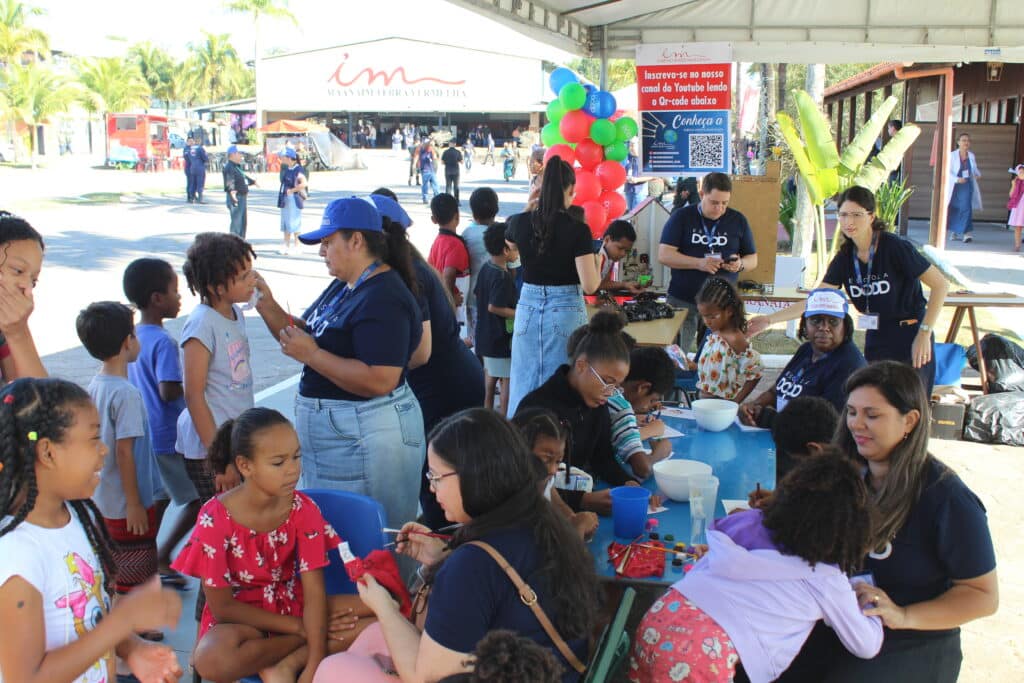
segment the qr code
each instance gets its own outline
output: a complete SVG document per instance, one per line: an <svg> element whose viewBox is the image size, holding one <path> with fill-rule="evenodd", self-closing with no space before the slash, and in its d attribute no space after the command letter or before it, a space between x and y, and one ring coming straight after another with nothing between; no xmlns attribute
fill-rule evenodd
<svg viewBox="0 0 1024 683"><path fill-rule="evenodd" d="M725 164L724 157L725 146L723 133L713 134L693 134L689 136L689 168L724 168Z"/></svg>

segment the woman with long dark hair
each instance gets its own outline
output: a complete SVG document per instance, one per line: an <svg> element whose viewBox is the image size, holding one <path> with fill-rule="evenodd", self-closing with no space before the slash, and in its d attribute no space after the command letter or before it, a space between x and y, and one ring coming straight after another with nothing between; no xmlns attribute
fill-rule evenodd
<svg viewBox="0 0 1024 683"><path fill-rule="evenodd" d="M998 586L995 557L984 505L954 472L927 451L930 423L929 402L917 374L908 365L885 360L860 369L846 382L847 404L834 444L862 468L876 515L869 554L862 570L872 579L867 582L853 582L863 611L882 620L886 633L881 652L873 659L863 661L844 652L826 627L819 627L782 681L872 681L876 683L954 683L961 666L960 625L995 613L998 605Z"/></svg>
<svg viewBox="0 0 1024 683"><path fill-rule="evenodd" d="M405 236L385 233L380 214L369 200L352 197L333 201L326 207L320 229L298 236L304 244L320 244L320 254L334 280L300 318L294 318L275 301L269 287L260 279L258 286L263 295L256 307L272 334L280 340L282 352L304 364L296 404L296 426L303 452L303 488L335 488L370 496L383 504L388 523L399 524L415 517L423 455L424 429L419 403L406 382L407 367L422 338L421 313L414 294L418 289Z"/></svg>
<svg viewBox="0 0 1024 683"><path fill-rule="evenodd" d="M566 343L573 330L587 322L586 310L582 296L596 291L600 283L591 233L585 224L572 218L566 211L574 199L576 182L573 168L558 156L553 156L545 166L537 209L510 217L505 238L518 247L521 258L524 282L516 310L512 346L512 361L508 410L512 415L523 397L546 380L567 360Z"/></svg>
<svg viewBox="0 0 1024 683"><path fill-rule="evenodd" d="M402 616L390 594L370 577L359 585L361 599L377 614L379 626L367 629L346 653L325 659L314 681L395 681L379 663L384 660L403 682L433 681L468 669L469 655L489 631L505 628L551 649L567 672L562 681L578 679L508 575L487 551L473 542L482 541L495 548L536 594L537 602L577 659L586 659L586 641L598 613L598 587L591 556L566 519L556 514L543 496L536 462L519 431L497 413L481 407L459 413L441 423L430 436L428 450L428 477L449 521L464 524L448 542L425 535L426 526L407 523L398 538L398 551L426 565L425 579L430 593L424 621L419 627ZM424 617L422 610L414 607L414 617Z"/></svg>
<svg viewBox="0 0 1024 683"><path fill-rule="evenodd" d="M934 386L934 329L948 290L948 283L940 271L926 260L910 242L888 231L886 223L877 217L875 195L864 187L854 186L845 191L837 200L839 228L843 235L842 245L829 265L820 287L845 288L851 301L860 313L858 327L867 331L864 354L869 362L888 359L905 363L917 369L928 394ZM748 332L752 337L772 324L801 317L806 308L806 302L800 302L767 316L758 316L749 321ZM928 286L930 293L926 303L921 283Z"/></svg>

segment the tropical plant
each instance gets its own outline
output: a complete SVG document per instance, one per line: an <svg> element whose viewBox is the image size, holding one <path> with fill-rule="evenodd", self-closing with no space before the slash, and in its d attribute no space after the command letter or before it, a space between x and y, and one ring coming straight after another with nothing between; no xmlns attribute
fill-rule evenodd
<svg viewBox="0 0 1024 683"><path fill-rule="evenodd" d="M607 69L607 91L612 92L632 84L636 83L636 74L635 59L609 59ZM576 58L566 63L567 67L597 85L600 81L600 60L589 58Z"/></svg>
<svg viewBox="0 0 1024 683"><path fill-rule="evenodd" d="M35 139L37 127L56 114L65 112L75 96L75 91L64 78L55 74L47 67L34 62L26 65L10 64L3 73L0 97L6 109L28 128L30 158L33 170L35 167Z"/></svg>
<svg viewBox="0 0 1024 683"><path fill-rule="evenodd" d="M191 53L185 64L185 70L189 74L188 85L197 95L197 100L211 103L253 94L250 88L251 80L246 78L247 69L240 59L235 49L230 43L228 34L215 34L204 32L206 39L199 43L189 45Z"/></svg>
<svg viewBox="0 0 1024 683"><path fill-rule="evenodd" d="M833 196L854 185L860 185L874 192L888 176L902 161L904 155L920 133L920 129L912 124L906 125L892 137L882 150L868 162L868 157L881 131L897 103L896 97L889 97L878 108L840 155L828 121L810 95L803 90L794 90L793 95L799 116L801 137L792 118L784 112L777 112L777 122L781 135L786 142L816 210L815 227L818 272L823 274L828 253L825 238L824 204ZM838 230L832 249L838 246Z"/></svg>
<svg viewBox="0 0 1024 683"><path fill-rule="evenodd" d="M44 14L43 10L27 5L16 0L0 0L0 61L3 65L20 64L24 54L31 53L46 57L49 52L49 39L45 32L27 25L26 21L28 17Z"/></svg>
<svg viewBox="0 0 1024 683"><path fill-rule="evenodd" d="M260 19L264 17L288 20L298 27L298 21L294 14L287 8L287 0L229 0L223 4L229 11L248 14L252 16L254 25L254 59L258 60L260 53Z"/></svg>
<svg viewBox="0 0 1024 683"><path fill-rule="evenodd" d="M907 186L904 180L886 182L879 186L875 192L876 206L876 216L887 224L889 231L893 232L897 230L896 220L900 210L916 189L912 186Z"/></svg>
<svg viewBox="0 0 1024 683"><path fill-rule="evenodd" d="M795 191L791 191L788 186L784 184L780 192L779 209L779 215L778 220L787 233L791 245L793 241L797 203L797 195Z"/></svg>
<svg viewBox="0 0 1024 683"><path fill-rule="evenodd" d="M106 117L107 113L124 111L148 105L151 92L137 65L120 58L92 58L79 61L76 66L80 83L84 89L79 95L80 103L91 116L97 113L101 114L104 121L104 151L108 148L108 139Z"/></svg>
<svg viewBox="0 0 1024 683"><path fill-rule="evenodd" d="M133 45L128 52L128 60L138 68L141 76L148 86L152 97L164 104L165 109L168 113L174 100L174 78L177 66L170 54L161 48L149 42L144 42Z"/></svg>

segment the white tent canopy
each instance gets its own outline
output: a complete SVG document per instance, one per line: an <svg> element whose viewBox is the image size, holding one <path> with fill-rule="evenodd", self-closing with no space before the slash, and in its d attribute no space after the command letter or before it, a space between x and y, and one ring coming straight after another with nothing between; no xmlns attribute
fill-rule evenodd
<svg viewBox="0 0 1024 683"><path fill-rule="evenodd" d="M638 44L685 42L731 42L735 61L831 63L867 62L871 61L926 62L994 61L1024 62L1024 17L1019 3L1008 0L848 0L827 3L821 0L448 0L454 4L473 9L535 39L580 56L632 57Z"/></svg>

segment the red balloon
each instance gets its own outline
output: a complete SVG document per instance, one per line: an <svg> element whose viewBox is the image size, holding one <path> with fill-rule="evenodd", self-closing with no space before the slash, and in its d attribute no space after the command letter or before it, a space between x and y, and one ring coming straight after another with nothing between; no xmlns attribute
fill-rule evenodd
<svg viewBox="0 0 1024 683"><path fill-rule="evenodd" d="M571 166L575 160L575 153L572 147L567 144L556 144L547 149L544 158L545 165L553 156L559 156L560 158Z"/></svg>
<svg viewBox="0 0 1024 683"><path fill-rule="evenodd" d="M591 230L592 236L596 239L600 239L607 223L607 212L600 202L596 201L588 201L582 205L584 212L584 220Z"/></svg>
<svg viewBox="0 0 1024 683"><path fill-rule="evenodd" d="M591 171L602 162L604 155L604 148L588 138L580 142L577 146L575 152L577 161L583 169Z"/></svg>
<svg viewBox="0 0 1024 683"><path fill-rule="evenodd" d="M589 171L581 170L576 173L575 199L573 203L582 206L586 203L598 199L601 191L600 183L595 175Z"/></svg>
<svg viewBox="0 0 1024 683"><path fill-rule="evenodd" d="M625 213L627 206L625 198L615 190L604 191L600 196L599 201L606 210L608 219L611 220L617 219Z"/></svg>
<svg viewBox="0 0 1024 683"><path fill-rule="evenodd" d="M593 118L581 110L574 110L566 113L559 123L559 130L566 141L572 143L577 143L581 142L588 137L590 128Z"/></svg>
<svg viewBox="0 0 1024 683"><path fill-rule="evenodd" d="M609 160L598 164L595 174L600 181L603 190L607 191L616 189L624 184L627 178L627 172L621 163Z"/></svg>

